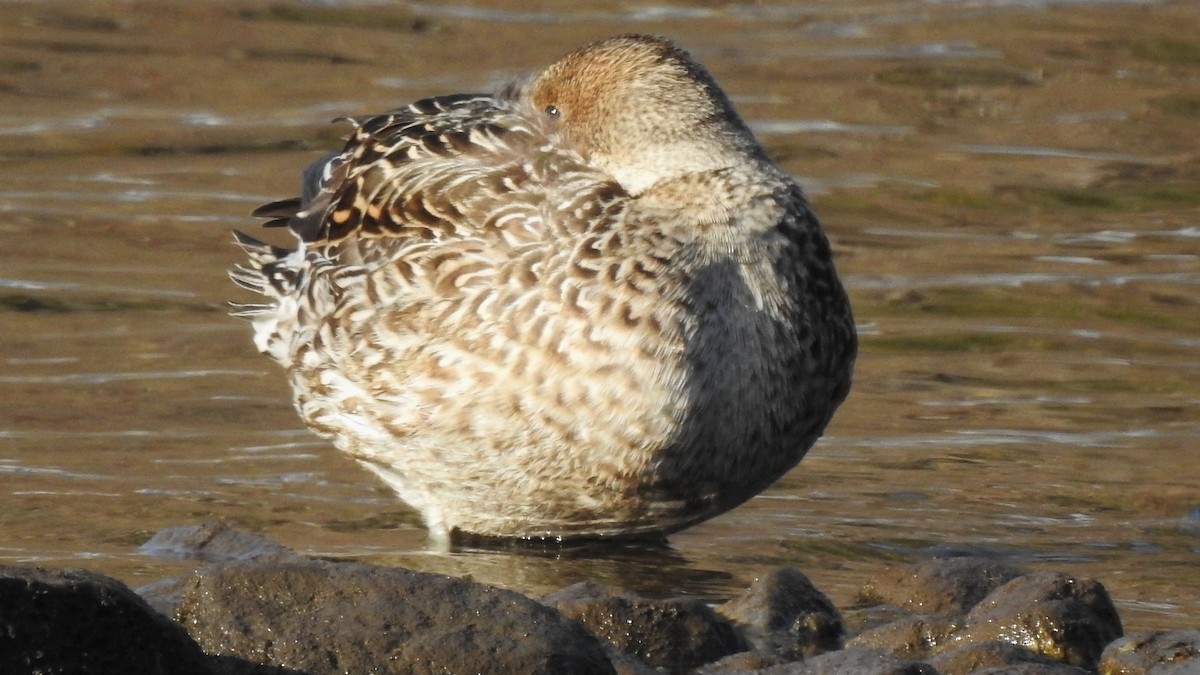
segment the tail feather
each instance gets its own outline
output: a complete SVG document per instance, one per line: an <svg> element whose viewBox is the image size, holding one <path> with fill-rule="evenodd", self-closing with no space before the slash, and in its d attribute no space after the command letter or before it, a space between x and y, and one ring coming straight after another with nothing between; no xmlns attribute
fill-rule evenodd
<svg viewBox="0 0 1200 675"><path fill-rule="evenodd" d="M277 301L294 293L302 280L302 273L296 266L296 251L267 244L239 231L234 230L235 241L248 257L248 261L233 267L228 273L231 280L240 287ZM240 310L234 315L243 316L256 316L267 312L274 304L235 305Z"/></svg>
<svg viewBox="0 0 1200 675"><path fill-rule="evenodd" d="M231 280L241 288L263 295L270 295L270 288L264 268L278 260L280 256L268 245L242 232L234 230L233 234L235 241L250 259L247 263L234 266L228 273Z"/></svg>
<svg viewBox="0 0 1200 675"><path fill-rule="evenodd" d="M237 311L228 312L230 316L253 320L253 319L270 314L276 310L276 305L253 303L242 303L228 302L228 306Z"/></svg>
<svg viewBox="0 0 1200 675"><path fill-rule="evenodd" d="M264 263L274 262L289 255L292 251L285 248L270 245L235 229L233 233L236 244L255 262Z"/></svg>
<svg viewBox="0 0 1200 675"><path fill-rule="evenodd" d="M289 347L295 326L296 296L306 276L305 251L303 245L293 250L270 245L239 231L234 231L234 240L247 256L247 260L229 269L229 277L237 286L265 297L258 302L229 303L232 316L249 320L254 328L254 341L259 350L285 366L290 360Z"/></svg>
<svg viewBox="0 0 1200 675"><path fill-rule="evenodd" d="M228 272L230 279L237 285L242 288L264 295L268 294L266 279L262 272L261 267L249 267L241 265L237 265Z"/></svg>

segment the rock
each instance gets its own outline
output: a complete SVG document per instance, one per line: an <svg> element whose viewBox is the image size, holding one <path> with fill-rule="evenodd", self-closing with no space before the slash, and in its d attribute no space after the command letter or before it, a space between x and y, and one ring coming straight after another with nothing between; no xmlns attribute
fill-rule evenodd
<svg viewBox="0 0 1200 675"><path fill-rule="evenodd" d="M240 561L199 570L188 580L176 616L206 651L271 666L289 668L313 675L329 673L432 673L453 672L614 673L601 644L582 627L547 607L517 593L460 579L364 564L299 561L268 563Z"/></svg>
<svg viewBox="0 0 1200 675"><path fill-rule="evenodd" d="M39 673L49 675L80 673L95 675L158 674L209 675L208 658L181 627L157 612L121 582L95 573L72 569L54 570L0 566L0 673Z"/></svg>
<svg viewBox="0 0 1200 675"><path fill-rule="evenodd" d="M784 663L779 658L772 654L760 651L747 651L730 655L703 666L693 671L693 675L715 675L752 672Z"/></svg>
<svg viewBox="0 0 1200 675"><path fill-rule="evenodd" d="M1005 640L1060 661L1095 671L1101 653L1105 646L1122 635L1121 623L1115 608L1104 587L1093 579L1078 579L1059 573L1046 572L1027 575L1013 580L997 589L970 611L966 618L967 627L952 638L958 645L997 640Z"/></svg>
<svg viewBox="0 0 1200 675"><path fill-rule="evenodd" d="M207 522L197 525L171 526L157 532L138 549L144 555L164 558L197 560L210 563L240 560L277 561L300 560L305 558L262 534L238 529L221 522ZM168 616L174 616L187 581L187 577L173 577L138 587L135 591L156 610Z"/></svg>
<svg viewBox="0 0 1200 675"><path fill-rule="evenodd" d="M952 635L962 628L961 620L945 617L919 616L910 616L864 631L847 642L847 647L880 650L901 658L920 660L944 647L950 640Z"/></svg>
<svg viewBox="0 0 1200 675"><path fill-rule="evenodd" d="M175 559L192 559L207 562L223 562L256 559L262 561L298 560L303 556L261 534L238 529L221 522L207 522L197 525L175 526L165 528L157 532L139 548L139 552L150 556Z"/></svg>
<svg viewBox="0 0 1200 675"><path fill-rule="evenodd" d="M661 671L651 667L633 656L617 649L613 644L601 641L606 655L613 667L616 675L661 675Z"/></svg>
<svg viewBox="0 0 1200 675"><path fill-rule="evenodd" d="M924 607L938 610L943 616L907 616L865 631L847 642L848 646L879 649L900 658L921 659L954 648L1000 640L1023 647L1055 660L1093 670L1105 645L1121 635L1121 622L1104 588L1096 581L1075 579L1062 574L1042 573L1017 577L998 587L978 602L976 598L983 589L1015 572L1013 568L975 559L959 558L920 564L905 574L884 575L868 586L867 596L895 606ZM996 667L1050 666L1054 664L1020 662L1010 664L998 663ZM907 586L912 597L908 600L891 586ZM998 648L994 646L968 653L976 657ZM972 607L965 616L960 615L962 608Z"/></svg>
<svg viewBox="0 0 1200 675"><path fill-rule="evenodd" d="M536 602L517 593L461 579L369 565L308 560L265 538L218 524L166 529L147 542L147 551L219 562L157 590L172 595L182 627L155 611L120 582L84 571L0 567L0 673L180 673L184 675L318 675L349 672L400 673L495 672L649 675L663 672L714 675L721 673L899 675L1084 675L1100 664L1102 675L1167 675L1200 672L1200 630L1143 633L1120 640L1122 622L1102 585L1056 573L1029 574L1008 581L977 602L980 590L1013 572L984 561L932 561L893 575L895 585L910 584L912 598L877 590L888 575L877 577L869 596L881 602L873 621L886 621L842 643L843 621L831 602L800 571L780 567L715 611L699 599L655 600L592 583L574 584ZM914 608L935 608L936 615L906 614Z"/></svg>
<svg viewBox="0 0 1200 675"><path fill-rule="evenodd" d="M819 655L801 662L787 663L757 671L761 675L939 675L931 665L901 659L877 650L847 648L842 650Z"/></svg>
<svg viewBox="0 0 1200 675"><path fill-rule="evenodd" d="M756 580L745 593L718 607L717 611L740 627L744 634L757 649L773 654L788 662L841 648L845 632L840 615L832 603L803 573L791 568L779 568Z"/></svg>
<svg viewBox="0 0 1200 675"><path fill-rule="evenodd" d="M859 595L864 603L892 605L918 614L935 615L939 614L958 615L965 614L976 604L997 588L1024 574L1021 569L1007 564L979 557L953 557L927 560L913 565L888 568L876 576L861 589Z"/></svg>
<svg viewBox="0 0 1200 675"><path fill-rule="evenodd" d="M944 651L929 658L928 663L936 668L941 675L973 675L979 671L987 669L1008 668L1027 665L1058 666L1078 670L1072 666L1067 666L1046 656L1035 653L1024 647L1005 641L997 640L971 644Z"/></svg>
<svg viewBox="0 0 1200 675"><path fill-rule="evenodd" d="M1136 633L1115 641L1107 646L1102 654L1099 668L1101 675L1183 675L1187 673L1200 673L1200 630L1174 630Z"/></svg>
<svg viewBox="0 0 1200 675"><path fill-rule="evenodd" d="M734 627L699 599L687 598L660 600L643 598L626 591L612 589L594 583L580 583L557 591L543 598L543 602L584 625L595 635L652 667L678 673L683 672L750 648Z"/></svg>
<svg viewBox="0 0 1200 675"><path fill-rule="evenodd" d="M156 611L166 616L175 617L187 581L187 577L172 577L135 588L135 592L140 596Z"/></svg>
<svg viewBox="0 0 1200 675"><path fill-rule="evenodd" d="M851 607L841 608L844 625L849 636L914 615L912 613L890 605L875 605L863 606L861 597Z"/></svg>
<svg viewBox="0 0 1200 675"><path fill-rule="evenodd" d="M1026 663L1009 666L1001 666L974 671L970 675L1089 675L1094 672L1059 662L1053 662L1048 664L1034 663Z"/></svg>
<svg viewBox="0 0 1200 675"><path fill-rule="evenodd" d="M211 675L310 675L310 673L281 667L259 664L235 657L225 656L210 656Z"/></svg>

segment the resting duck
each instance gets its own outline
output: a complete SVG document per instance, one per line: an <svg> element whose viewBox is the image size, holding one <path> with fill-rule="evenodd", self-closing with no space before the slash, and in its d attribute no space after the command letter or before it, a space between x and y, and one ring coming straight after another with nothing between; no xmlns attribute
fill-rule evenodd
<svg viewBox="0 0 1200 675"><path fill-rule="evenodd" d="M307 169L301 198L271 203L254 212L298 237L295 249L273 247L236 232L249 261L230 272L237 284L267 297L266 304L240 305L238 314L252 320L257 347L287 369L298 412L309 427L375 473L421 514L434 538L459 532L485 536L564 539L665 534L715 516L758 494L797 464L821 434L849 390L857 343L850 306L831 259L831 248L796 181L775 167L708 72L668 40L629 34L591 44L494 93L431 97L386 114L355 119L344 149Z"/></svg>

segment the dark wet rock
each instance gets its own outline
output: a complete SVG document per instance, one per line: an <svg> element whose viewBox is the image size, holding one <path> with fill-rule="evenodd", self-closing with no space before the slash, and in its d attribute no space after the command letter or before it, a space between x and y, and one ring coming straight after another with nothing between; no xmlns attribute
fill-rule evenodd
<svg viewBox="0 0 1200 675"><path fill-rule="evenodd" d="M1104 587L1095 580L1074 578L1060 573L1045 572L1027 575L1016 579L997 589L973 608L966 618L967 627L954 636L955 643L962 644L1000 640L1005 640L1066 663L1094 671L1105 646L1122 635L1121 623L1115 608Z"/></svg>
<svg viewBox="0 0 1200 675"><path fill-rule="evenodd" d="M450 577L361 564L299 561L264 564L252 561L240 561L199 570L188 582L176 615L187 630L208 652L317 675L325 673L432 673L453 672L614 673L601 644L582 627L549 608L515 592Z"/></svg>
<svg viewBox="0 0 1200 675"><path fill-rule="evenodd" d="M998 640L971 644L941 652L927 659L928 663L936 668L941 675L969 675L986 669L1009 668L1027 665L1054 666L1077 670L1074 666L1068 666L1043 655L1035 653L1024 647L1005 641Z"/></svg>
<svg viewBox="0 0 1200 675"><path fill-rule="evenodd" d="M1023 570L1007 564L980 557L953 557L927 560L913 565L889 567L869 581L860 592L863 601L872 604L892 605L919 614L934 615L939 614L956 615L965 613L997 588L1024 574Z"/></svg>
<svg viewBox="0 0 1200 675"><path fill-rule="evenodd" d="M880 651L854 648L847 648L842 650L819 655L801 662L788 663L756 671L761 675L938 675L937 670L928 664L902 659Z"/></svg>
<svg viewBox="0 0 1200 675"><path fill-rule="evenodd" d="M1175 630L1136 633L1115 641L1107 646L1102 654L1099 668L1101 675L1183 675L1187 673L1200 673L1200 630Z"/></svg>
<svg viewBox="0 0 1200 675"><path fill-rule="evenodd" d="M543 602L582 624L598 637L649 665L670 672L682 672L750 648L734 627L699 599L685 598L658 600L643 598L627 591L612 589L595 583L581 583L564 588L543 598Z"/></svg>
<svg viewBox="0 0 1200 675"><path fill-rule="evenodd" d="M236 657L226 656L217 656L209 655L210 675L311 675L310 673L283 667L260 664Z"/></svg>
<svg viewBox="0 0 1200 675"><path fill-rule="evenodd" d="M206 522L198 525L175 526L164 528L156 533L139 548L141 554L162 558L199 560L205 562L227 562L237 560L281 561L302 559L301 555L261 534L239 529L222 522Z"/></svg>
<svg viewBox="0 0 1200 675"><path fill-rule="evenodd" d="M179 625L153 610L129 588L120 582L96 573L70 569L55 570L0 566L0 673L41 673L47 675L77 673L125 675L129 673L148 674L208 675L209 671L205 654Z"/></svg>
<svg viewBox="0 0 1200 675"><path fill-rule="evenodd" d="M919 660L945 647L953 635L963 627L962 621L948 617L920 615L901 618L893 622L864 631L847 642L847 647L881 650L900 658Z"/></svg>
<svg viewBox="0 0 1200 675"><path fill-rule="evenodd" d="M718 607L717 611L742 629L743 633L757 649L774 654L787 662L841 648L845 632L840 614L826 595L816 588L804 574L792 568L779 568L756 580L745 593Z"/></svg>
<svg viewBox="0 0 1200 675"><path fill-rule="evenodd" d="M717 675L754 672L784 663L781 659L772 654L756 650L737 653L723 658L692 671L692 675Z"/></svg>

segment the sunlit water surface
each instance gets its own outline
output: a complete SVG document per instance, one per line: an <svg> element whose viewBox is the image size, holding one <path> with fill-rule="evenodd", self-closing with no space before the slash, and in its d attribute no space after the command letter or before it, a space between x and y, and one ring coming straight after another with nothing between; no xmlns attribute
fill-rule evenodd
<svg viewBox="0 0 1200 675"><path fill-rule="evenodd" d="M1200 49L1194 40L1200 5L1190 2L848 2L639 5L520 3L503 10L456 4L0 3L0 477L0 562L91 567L136 585L188 570L195 563L142 556L137 547L159 527L218 519L263 532L304 553L401 565L460 575L536 593L584 579L599 579L653 594L726 598L770 566L796 565L845 607L861 584L885 564L961 552L1100 578L1115 597L1129 630L1200 625L1200 151ZM414 515L367 473L304 430L291 410L281 371L253 351L247 325L226 316L225 300L240 296L223 274L238 257L227 230L256 227L246 214L261 202L293 194L298 168L338 141L331 117L385 110L419 96L478 88L544 63L589 40L631 30L669 34L710 66L774 156L804 182L833 240L863 338L854 391L811 456L775 487L732 513L672 537L668 548L598 547L561 551L431 550Z"/></svg>

